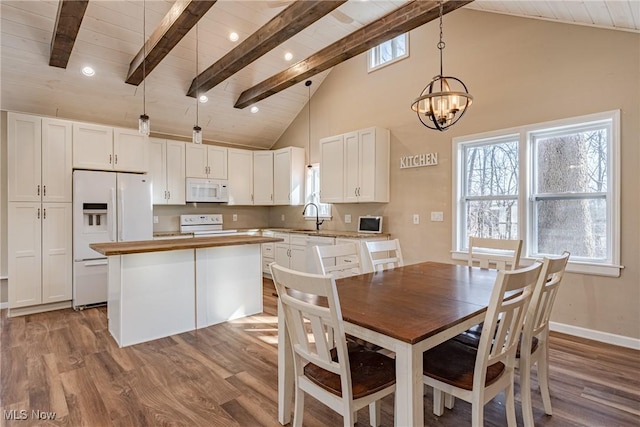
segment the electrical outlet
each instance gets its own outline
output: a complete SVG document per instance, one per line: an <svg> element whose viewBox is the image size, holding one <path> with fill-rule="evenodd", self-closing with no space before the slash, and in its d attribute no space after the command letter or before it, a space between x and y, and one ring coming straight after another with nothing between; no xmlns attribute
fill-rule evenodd
<svg viewBox="0 0 640 427"><path fill-rule="evenodd" d="M281 221L284 222L285 220L285 214L282 214L281 217Z"/></svg>
<svg viewBox="0 0 640 427"><path fill-rule="evenodd" d="M234 222L238 220L238 218L237 214L233 214L232 217L232 221L234 221Z"/></svg>
<svg viewBox="0 0 640 427"><path fill-rule="evenodd" d="M158 216L153 216L153 223L156 224L160 221L159 220Z"/></svg>
<svg viewBox="0 0 640 427"><path fill-rule="evenodd" d="M344 222L348 224L351 223L351 215L349 214L345 214L344 218Z"/></svg>
<svg viewBox="0 0 640 427"><path fill-rule="evenodd" d="M436 222L442 222L443 220L443 212L431 212L431 221Z"/></svg>
<svg viewBox="0 0 640 427"><path fill-rule="evenodd" d="M413 224L418 225L420 222L420 218L419 214L414 214L413 217Z"/></svg>

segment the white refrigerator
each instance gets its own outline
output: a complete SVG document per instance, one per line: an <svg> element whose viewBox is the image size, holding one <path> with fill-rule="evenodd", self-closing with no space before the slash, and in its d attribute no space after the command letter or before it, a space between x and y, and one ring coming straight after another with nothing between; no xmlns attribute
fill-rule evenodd
<svg viewBox="0 0 640 427"><path fill-rule="evenodd" d="M141 174L77 170L73 174L73 308L78 309L103 304L107 301L108 293L107 258L89 247L90 243L143 240L153 239L153 213L151 177Z"/></svg>

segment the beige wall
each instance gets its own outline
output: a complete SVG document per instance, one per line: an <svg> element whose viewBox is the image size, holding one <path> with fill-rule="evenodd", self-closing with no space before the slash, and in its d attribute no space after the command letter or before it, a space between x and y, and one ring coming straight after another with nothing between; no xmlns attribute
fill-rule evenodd
<svg viewBox="0 0 640 427"><path fill-rule="evenodd" d="M437 54L437 23L428 24L410 33L410 58L368 75L365 54L335 67L312 98L312 139L311 160L318 162L318 138L375 125L389 128L391 132L391 200L390 204L334 205L334 221L322 227L354 229L355 224L342 224L343 216L373 213L384 215L386 231L401 239L405 256L410 263L426 260L451 261L452 236L451 161L451 141L453 137L617 109L621 110L622 239L621 258L624 269L619 279L568 273L553 313L553 321L574 326L639 339L640 334L640 229L638 220L640 167L640 38L638 34L504 16L474 11L458 10L444 18L444 73L463 79L475 99L467 115L453 128L443 134L423 127L410 109L411 102L438 71ZM305 108L273 148L291 145L307 146L307 112ZM436 151L439 156L439 166L399 170L400 156ZM301 219L299 208L271 208L271 225L277 225L281 213ZM444 211L445 222L429 222L430 211ZM421 225L412 225L413 213L421 214Z"/></svg>

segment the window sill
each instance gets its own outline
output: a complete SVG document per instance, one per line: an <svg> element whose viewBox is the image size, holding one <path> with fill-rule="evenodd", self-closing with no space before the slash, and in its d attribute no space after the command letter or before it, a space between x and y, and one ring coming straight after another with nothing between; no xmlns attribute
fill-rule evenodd
<svg viewBox="0 0 640 427"><path fill-rule="evenodd" d="M317 218L320 220L325 220L330 221L332 218L332 216L322 216L322 215ZM317 217L313 216L306 216L303 218L307 221L315 221Z"/></svg>
<svg viewBox="0 0 640 427"><path fill-rule="evenodd" d="M568 261L566 272L573 273L611 277L620 277L620 273L624 266L618 265L582 262ZM467 261L468 257L468 252L460 252L452 251L452 259ZM528 266L537 260L533 258L521 258L520 262L521 266Z"/></svg>

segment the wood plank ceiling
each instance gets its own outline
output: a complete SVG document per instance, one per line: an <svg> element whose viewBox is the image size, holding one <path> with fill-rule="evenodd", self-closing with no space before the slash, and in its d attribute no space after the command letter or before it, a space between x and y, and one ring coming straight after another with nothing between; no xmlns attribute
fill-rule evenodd
<svg viewBox="0 0 640 427"><path fill-rule="evenodd" d="M144 3L140 0L89 1L74 44L71 35L60 33L64 41L60 56L68 60L66 69L48 66L58 42L51 36L56 33L59 2L52 0L1 1L1 101L0 108L135 128L142 106L141 65L143 39L147 41L146 84L146 110L151 118L152 131L188 137L195 120L196 100L185 94L195 94L197 70L202 76L197 85L207 89L208 102L200 105L199 125L203 127L205 140L220 141L257 148L268 148L275 142L307 102L307 89L302 82L307 76L297 75L293 84L266 98L256 97L240 104L239 99L243 92L255 92L262 82L286 73L289 68L410 2L403 0L363 0L337 1L314 10L304 23L279 22L273 19L293 3L287 0L237 1L148 0ZM640 32L640 4L637 0L576 2L572 1L503 1L477 0L464 7L485 11ZM329 72L330 68L312 77L312 92L316 90ZM96 68L96 75L90 79L79 72L85 64ZM196 55L195 22L199 28L198 71L195 67ZM243 106L256 105L261 110L253 115L248 108L233 108L236 103ZM269 28L283 30L278 37L268 39ZM242 60L231 58L233 49L246 55ZM238 33L239 41L235 43L228 39L231 31ZM294 58L288 63L283 57L285 52L291 52ZM143 16L146 24L143 36ZM263 34L255 33L262 28Z"/></svg>

